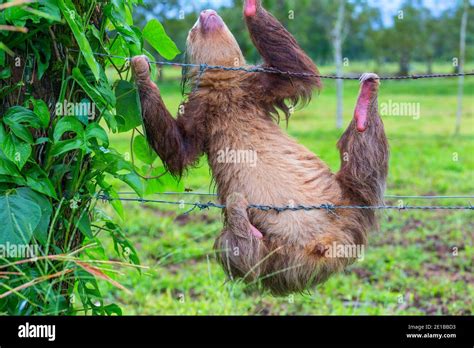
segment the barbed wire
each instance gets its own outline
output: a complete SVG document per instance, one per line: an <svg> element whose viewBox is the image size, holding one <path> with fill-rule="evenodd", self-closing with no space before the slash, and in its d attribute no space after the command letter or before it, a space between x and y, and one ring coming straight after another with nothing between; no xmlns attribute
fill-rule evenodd
<svg viewBox="0 0 474 348"><path fill-rule="evenodd" d="M384 198L395 199L474 199L474 195L385 195ZM174 191L170 191L166 192L156 192L149 195L166 195L164 196L174 195L178 196L180 195L209 196L218 197L218 193L214 193L187 191L180 192ZM124 191L116 193L119 195L136 195L136 192L128 191Z"/></svg>
<svg viewBox="0 0 474 348"><path fill-rule="evenodd" d="M429 206L400 205L375 205L371 206L361 205L336 205L332 204L304 205L300 204L296 205L289 205L281 206L258 204L249 204L248 209L255 209L263 211L274 211L278 212L293 211L325 210L331 213L338 209L354 209L377 210L463 210L474 210L474 206L471 204L464 206L456 205L458 206L434 205ZM192 208L185 213L185 215L197 208L200 210L204 210L212 208L221 209L226 209L225 205L213 202L208 202L204 203L200 202L173 201L165 200L147 199L139 197L129 198L119 197L111 197L107 194L102 192L97 195L98 199L106 202L119 201L130 202L149 203L166 204L170 205L187 206Z"/></svg>
<svg viewBox="0 0 474 348"><path fill-rule="evenodd" d="M191 68L195 68L199 69L199 74L202 75L207 70L238 71L249 73L265 73L298 77L317 77L323 79L346 80L359 80L361 76L344 76L324 75L311 73L301 72L283 71L275 68L267 67L233 67L218 65L200 64L184 63L160 61L149 60L149 63L161 66L171 66ZM393 76L385 76L379 77L379 80L398 80L440 78L446 78L459 77L474 76L474 72L466 72L462 73L432 74ZM129 61L133 58L128 57L103 53L93 52L94 55L99 56L126 60ZM70 51L79 53L80 50L70 49Z"/></svg>

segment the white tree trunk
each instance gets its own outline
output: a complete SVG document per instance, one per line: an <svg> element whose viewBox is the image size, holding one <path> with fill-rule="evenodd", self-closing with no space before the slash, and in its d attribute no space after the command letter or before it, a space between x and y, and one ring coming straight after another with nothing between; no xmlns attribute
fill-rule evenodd
<svg viewBox="0 0 474 348"><path fill-rule="evenodd" d="M342 44L343 42L343 29L345 13L345 0L339 0L339 4L336 22L333 31L332 36L334 48L334 59L336 67L336 75L340 77L343 73ZM341 129L343 126L343 80L338 79L336 82L337 100L336 121L336 125L337 129Z"/></svg>
<svg viewBox="0 0 474 348"><path fill-rule="evenodd" d="M464 0L464 8L461 22L460 35L460 46L459 69L459 73L463 73L464 71L465 50L466 40L466 33L468 17L469 0ZM457 111L456 122L455 135L460 133L463 104L464 78L464 76L460 76L458 86L458 104Z"/></svg>

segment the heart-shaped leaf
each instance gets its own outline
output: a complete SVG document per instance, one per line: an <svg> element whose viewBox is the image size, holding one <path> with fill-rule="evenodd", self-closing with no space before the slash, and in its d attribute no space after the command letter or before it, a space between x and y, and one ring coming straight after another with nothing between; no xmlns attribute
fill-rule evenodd
<svg viewBox="0 0 474 348"><path fill-rule="evenodd" d="M119 124L118 127L119 132L125 132L130 130L142 124L141 115L141 106L137 90L135 86L131 83L127 81L120 80L117 85L115 90L116 100L116 108L117 116L121 117L123 121L123 124Z"/></svg>
<svg viewBox="0 0 474 348"><path fill-rule="evenodd" d="M133 147L133 149L134 153L138 159L146 164L150 165L154 162L157 157L157 155L153 149L151 148L143 135L139 135L134 138Z"/></svg>
<svg viewBox="0 0 474 348"><path fill-rule="evenodd" d="M29 243L33 234L33 233L41 219L41 208L34 200L14 194L10 194L6 195L0 196L0 221L2 221L2 233L0 233L0 245L6 245L7 242L16 245L24 245Z"/></svg>
<svg viewBox="0 0 474 348"><path fill-rule="evenodd" d="M148 22L143 30L143 38L163 57L168 60L174 59L180 52L175 44L169 37L166 33L162 25L157 19L153 19Z"/></svg>

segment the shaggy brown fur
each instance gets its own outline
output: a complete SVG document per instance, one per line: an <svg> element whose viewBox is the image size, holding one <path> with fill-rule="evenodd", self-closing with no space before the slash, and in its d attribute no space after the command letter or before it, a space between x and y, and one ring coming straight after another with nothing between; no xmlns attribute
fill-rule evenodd
<svg viewBox="0 0 474 348"><path fill-rule="evenodd" d="M202 155L206 154L216 183L220 201L226 204L224 229L215 242L217 257L230 278L242 278L249 283L260 283L274 293L280 295L303 290L309 286L323 281L355 260L353 256L329 257L327 251L335 245L365 245L368 231L377 224L372 210L337 210L335 215L321 210L276 212L247 209L248 203L282 206L293 204L377 204L382 202L387 171L388 149L382 122L377 112L377 98L378 82L376 75L367 75L363 80L355 118L338 143L342 161L341 170L334 175L325 163L307 149L285 134L272 118L278 108L288 114L285 99L294 104L300 100L309 100L314 88L320 88L320 80L314 77L300 78L270 74L207 70L200 79L199 88L190 93L183 112L175 120L167 110L154 83L150 81L148 62L142 57L135 57L132 62L135 78L139 87L146 133L151 144L170 171L178 177ZM264 60L264 66L287 71L317 73L316 67L285 28L255 0L247 0L245 7L246 22L253 41ZM214 11L203 13L188 37L188 54L190 62L232 66L244 66L245 62L239 47L231 33ZM256 165L234 161L222 161L220 154L227 149L255 151ZM190 69L188 78L192 81L196 79L197 71Z"/></svg>

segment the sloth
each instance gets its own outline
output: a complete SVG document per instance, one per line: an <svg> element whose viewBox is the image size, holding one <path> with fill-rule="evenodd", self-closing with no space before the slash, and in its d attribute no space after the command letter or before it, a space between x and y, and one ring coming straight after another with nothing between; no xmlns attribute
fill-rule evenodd
<svg viewBox="0 0 474 348"><path fill-rule="evenodd" d="M278 124L276 114L283 113L288 119L292 106L308 102L314 90L321 88L318 69L293 37L257 0L245 0L244 17L252 40L264 62L257 67L301 74L264 73L218 69L187 69L185 78L198 86L189 92L177 118L172 117L161 98L159 88L150 78L149 62L145 56L134 56L131 63L141 102L145 132L151 146L159 156L170 173L179 178L205 154L216 185L219 200L224 206L224 226L214 245L217 259L231 280L240 279L249 284L255 284L277 295L301 292L328 279L331 274L341 271L356 260L354 253L334 253L335 249L366 246L368 231L378 229L377 217L373 209L345 209L341 206L358 205L370 206L382 204L388 168L388 146L383 124L379 116L377 98L380 78L374 74L364 74L361 78L360 91L352 121L337 143L341 158L341 168L336 174L318 157L285 133ZM249 68L236 40L220 16L212 9L203 11L187 37L187 56L191 64ZM334 209L290 210L281 211L256 209L252 204L271 206L332 205ZM222 156L223 152L238 154L244 151L256 154L252 164Z"/></svg>

